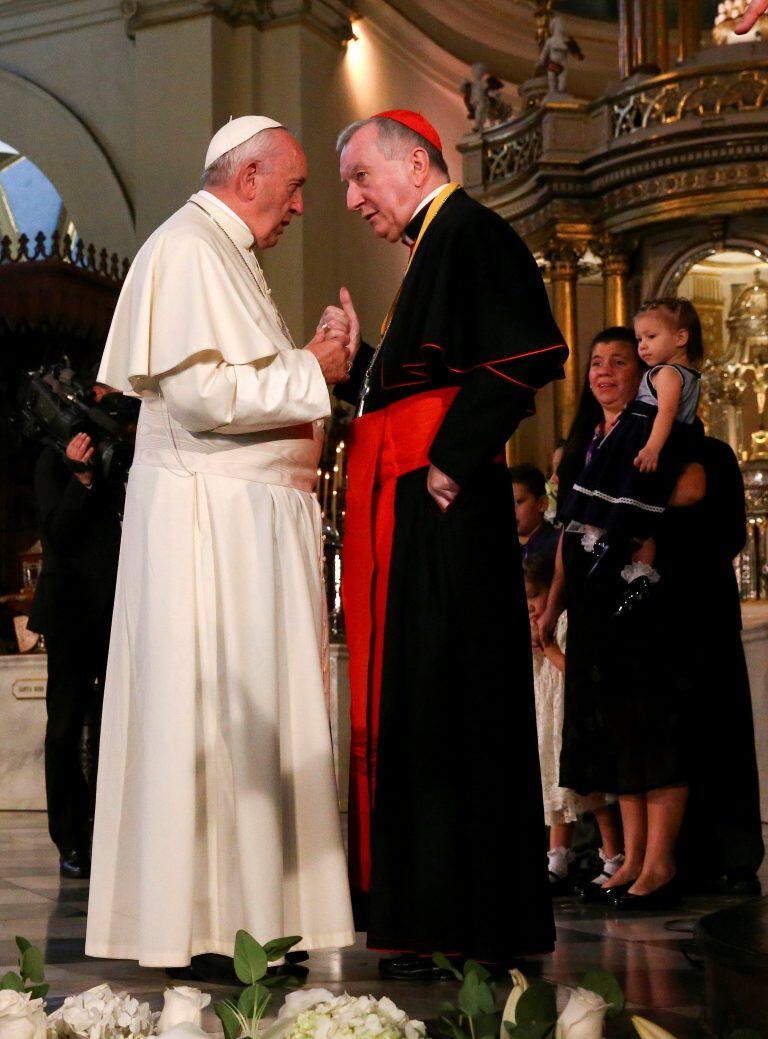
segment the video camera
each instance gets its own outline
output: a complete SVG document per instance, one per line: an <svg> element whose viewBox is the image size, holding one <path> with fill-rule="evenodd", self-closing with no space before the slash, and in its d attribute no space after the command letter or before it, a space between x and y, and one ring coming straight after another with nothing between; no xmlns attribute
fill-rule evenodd
<svg viewBox="0 0 768 1039"><path fill-rule="evenodd" d="M24 373L21 379L17 401L21 431L26 436L65 452L68 444L77 433L86 432L91 438L94 448L93 460L106 480L124 479L133 459L135 430L138 402L119 393L107 393L98 404L94 402L90 386L85 386L78 381L66 357L62 363L43 367L37 371ZM71 462L74 468L84 468Z"/></svg>

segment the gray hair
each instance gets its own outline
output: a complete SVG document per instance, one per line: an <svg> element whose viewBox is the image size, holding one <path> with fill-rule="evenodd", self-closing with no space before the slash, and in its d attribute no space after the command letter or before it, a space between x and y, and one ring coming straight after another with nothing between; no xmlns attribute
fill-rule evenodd
<svg viewBox="0 0 768 1039"><path fill-rule="evenodd" d="M201 180L203 188L226 185L233 177L243 163L253 161L263 161L271 156L275 150L276 142L274 136L276 130L284 128L270 127L255 134L242 143L226 152L222 155L203 172Z"/></svg>
<svg viewBox="0 0 768 1039"><path fill-rule="evenodd" d="M443 155L428 141L415 131L393 119L377 117L372 117L367 119L355 121L339 133L336 145L337 153L341 153L356 133L367 125L375 124L378 128L377 148L389 160L403 158L416 147L426 150L431 167L435 167L447 176L448 168Z"/></svg>

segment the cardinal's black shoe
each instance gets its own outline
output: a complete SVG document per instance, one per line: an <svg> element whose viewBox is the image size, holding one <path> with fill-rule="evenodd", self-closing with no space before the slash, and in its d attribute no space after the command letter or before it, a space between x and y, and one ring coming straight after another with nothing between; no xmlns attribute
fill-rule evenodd
<svg viewBox="0 0 768 1039"><path fill-rule="evenodd" d="M90 877L90 873L91 865L90 856L85 852L76 849L69 852L62 854L60 858L60 876L70 879L86 879Z"/></svg>
<svg viewBox="0 0 768 1039"><path fill-rule="evenodd" d="M681 900L680 884L677 876L673 876L671 880L657 889L644 895L633 894L628 891L616 896L614 903L614 908L622 912L646 912L666 910L678 906Z"/></svg>
<svg viewBox="0 0 768 1039"><path fill-rule="evenodd" d="M430 957L424 957L413 954L402 954L394 957L380 959L378 966L380 976L385 979L412 980L439 980L453 977L452 973L436 965Z"/></svg>

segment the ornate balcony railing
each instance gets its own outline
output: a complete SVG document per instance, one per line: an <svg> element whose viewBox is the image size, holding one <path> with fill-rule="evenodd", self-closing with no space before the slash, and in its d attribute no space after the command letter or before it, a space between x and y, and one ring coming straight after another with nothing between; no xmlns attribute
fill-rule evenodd
<svg viewBox="0 0 768 1039"><path fill-rule="evenodd" d="M544 170L555 176L579 165L596 173L619 151L628 157L636 146L638 159L650 130L669 143L686 140L689 149L693 134L696 149L723 148L730 129L728 120L735 117L744 138L766 139L768 115L768 61L754 58L728 64L711 52L697 64L632 83L592 102L580 102L568 99L545 102L506 123L467 138L459 150L465 153L465 179L472 190L517 186Z"/></svg>
<svg viewBox="0 0 768 1039"><path fill-rule="evenodd" d="M35 237L33 242L26 234L21 234L15 242L7 235L0 239L0 266L5 265L54 260L77 269L95 274L111 282L118 283L123 282L131 262L125 258L121 260L116 253L109 254L106 249L97 250L93 244L86 245L82 239L77 238L74 242L69 234L62 235L56 231L49 238L41 230Z"/></svg>
<svg viewBox="0 0 768 1039"><path fill-rule="evenodd" d="M712 69L671 73L663 75L607 100L611 107L612 137L616 139L648 127L675 124L691 118L722 115L733 112L746 113L768 109L768 71L763 62L754 67L737 69L726 67Z"/></svg>
<svg viewBox="0 0 768 1039"><path fill-rule="evenodd" d="M534 124L522 129L519 133L508 137L498 142L491 140L484 142L483 151L483 161L484 181L488 183L512 179L524 173L535 165L542 153L543 144L542 129L538 119Z"/></svg>

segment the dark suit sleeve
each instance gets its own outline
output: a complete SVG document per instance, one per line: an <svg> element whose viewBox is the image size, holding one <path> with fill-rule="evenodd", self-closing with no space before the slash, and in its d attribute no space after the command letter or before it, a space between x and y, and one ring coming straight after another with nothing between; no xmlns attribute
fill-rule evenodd
<svg viewBox="0 0 768 1039"><path fill-rule="evenodd" d="M68 469L62 458L52 448L46 448L40 455L35 471L34 486L41 530L46 538L57 551L67 552L83 533L84 519L90 507L93 490L86 488Z"/></svg>
<svg viewBox="0 0 768 1039"><path fill-rule="evenodd" d="M561 379L568 352L553 317L543 280L533 256L512 229L493 214L481 212L477 219L462 226L446 248L445 262L462 274L445 306L446 312L453 310L451 328L445 328L444 341L452 345L446 353L446 365L463 374L460 389L434 439L429 460L461 485L498 455L523 418L535 413L535 392L554 379ZM446 271L445 280L453 276Z"/></svg>
<svg viewBox="0 0 768 1039"><path fill-rule="evenodd" d="M430 462L462 486L480 466L492 461L503 451L505 444L523 418L533 413L533 395L485 369L481 369L471 374L455 398L434 439L429 454Z"/></svg>
<svg viewBox="0 0 768 1039"><path fill-rule="evenodd" d="M353 406L357 405L362 389L364 378L374 354L374 348L362 341L352 366L348 381L336 385L333 390L334 397Z"/></svg>

